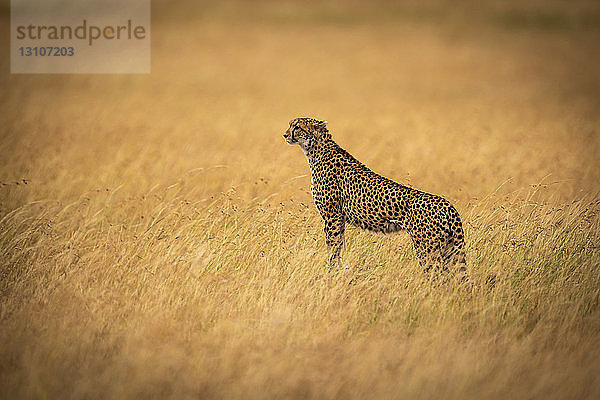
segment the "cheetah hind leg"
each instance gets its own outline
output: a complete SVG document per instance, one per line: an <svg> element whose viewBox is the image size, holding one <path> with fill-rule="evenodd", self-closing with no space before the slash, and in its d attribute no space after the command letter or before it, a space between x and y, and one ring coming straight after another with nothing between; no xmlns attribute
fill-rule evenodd
<svg viewBox="0 0 600 400"><path fill-rule="evenodd" d="M468 275L466 262L463 260L464 261L457 262L455 261L450 264L450 269L458 282L461 283L468 283L469 281L469 275Z"/></svg>
<svg viewBox="0 0 600 400"><path fill-rule="evenodd" d="M466 259L462 241L457 242L453 236L446 243L442 252L442 263L446 266L446 270L449 270L457 279L460 283L469 282L469 277L467 271Z"/></svg>
<svg viewBox="0 0 600 400"><path fill-rule="evenodd" d="M423 272L428 275L437 274L447 271L447 269L442 262L442 255L439 242L434 240L413 240L413 243L417 258L418 258L420 266L423 268Z"/></svg>
<svg viewBox="0 0 600 400"><path fill-rule="evenodd" d="M438 241L424 241L418 242L419 246L415 246L417 255L419 261L424 273L431 279L436 280L446 274L446 279L450 277L454 277L461 283L469 281L464 252L460 243L457 246L451 238L442 244Z"/></svg>
<svg viewBox="0 0 600 400"><path fill-rule="evenodd" d="M462 262L445 262L439 258L419 260L424 273L429 281L437 283L447 283L451 281L458 282L460 285L469 283L469 276L467 272L466 263Z"/></svg>

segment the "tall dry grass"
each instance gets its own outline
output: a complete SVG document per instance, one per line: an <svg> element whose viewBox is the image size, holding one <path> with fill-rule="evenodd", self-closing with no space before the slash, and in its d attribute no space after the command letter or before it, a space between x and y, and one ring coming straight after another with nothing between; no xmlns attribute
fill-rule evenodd
<svg viewBox="0 0 600 400"><path fill-rule="evenodd" d="M3 60L0 125L0 254L0 398L16 398L598 398L600 394L600 291L599 102L598 7L593 3L455 5L439 2L342 6L338 3L227 5L154 3L152 75L145 76L9 76L7 60ZM310 199L308 169L300 149L286 146L281 137L288 120L302 114L327 119L338 143L378 172L416 187L444 195L456 204L464 220L472 288L429 281L421 274L407 235L376 235L349 228L341 269L327 274L321 221ZM489 275L496 275L495 285L485 283Z"/></svg>

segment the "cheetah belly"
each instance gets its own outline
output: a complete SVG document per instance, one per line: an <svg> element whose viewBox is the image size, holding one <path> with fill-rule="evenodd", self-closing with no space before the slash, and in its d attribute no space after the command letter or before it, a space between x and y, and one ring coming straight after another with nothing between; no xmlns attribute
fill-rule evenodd
<svg viewBox="0 0 600 400"><path fill-rule="evenodd" d="M405 221L405 214L396 208L394 204L388 204L377 196L366 196L358 200L359 199L344 201L344 216L347 223L360 228L376 232L388 233L402 230L406 230Z"/></svg>

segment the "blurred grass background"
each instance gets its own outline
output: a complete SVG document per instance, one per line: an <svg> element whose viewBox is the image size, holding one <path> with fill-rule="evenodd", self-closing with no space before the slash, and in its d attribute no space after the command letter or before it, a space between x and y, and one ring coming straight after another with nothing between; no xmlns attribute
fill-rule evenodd
<svg viewBox="0 0 600 400"><path fill-rule="evenodd" d="M458 2L173 2L152 2L152 73L148 75L10 75L8 58L1 59L0 127L0 398L597 398L600 394L599 227L600 5L596 1ZM308 168L301 150L286 145L281 136L291 118L304 115L327 119L335 141L374 170L398 181L448 197L463 215L473 290L434 285L422 276L406 235L379 236L349 228L343 259L345 268L328 276L321 222L310 198ZM9 54L9 9L3 1L1 50ZM489 274L498 276L494 288L483 283Z"/></svg>

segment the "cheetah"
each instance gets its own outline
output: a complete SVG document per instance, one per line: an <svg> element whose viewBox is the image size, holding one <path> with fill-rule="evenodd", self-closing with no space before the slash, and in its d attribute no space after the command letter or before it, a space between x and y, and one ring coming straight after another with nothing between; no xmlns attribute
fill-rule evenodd
<svg viewBox="0 0 600 400"><path fill-rule="evenodd" d="M344 239L345 224L348 223L359 228L382 233L405 231L409 233L419 263L425 272L441 270L446 271L457 265L459 273L466 274L466 266L463 231L460 217L456 209L444 198L397 183L372 171L335 143L325 121L305 117L292 120L283 136L288 145L299 145L307 157L311 173L311 192L316 206L324 222L325 237L328 250L330 270L341 264L340 255Z"/></svg>

